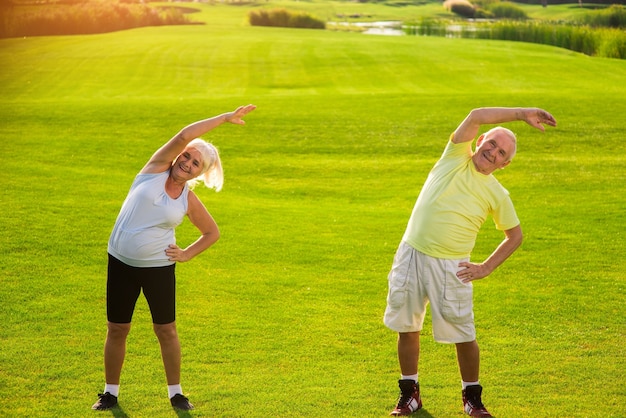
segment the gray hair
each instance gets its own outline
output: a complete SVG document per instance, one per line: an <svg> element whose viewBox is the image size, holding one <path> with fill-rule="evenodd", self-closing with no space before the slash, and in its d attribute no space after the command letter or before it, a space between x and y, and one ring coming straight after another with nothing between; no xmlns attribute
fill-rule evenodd
<svg viewBox="0 0 626 418"><path fill-rule="evenodd" d="M198 183L202 181L206 187L215 189L218 193L222 188L224 180L222 165L217 148L213 145L200 138L196 138L189 143L186 148L192 148L200 152L202 156L203 164L202 174L188 182L191 188L195 187Z"/></svg>
<svg viewBox="0 0 626 418"><path fill-rule="evenodd" d="M490 134L500 131L507 135L512 141L514 146L511 154L508 159L508 161L511 161L515 155L517 150L517 139L515 134L509 129L501 126L498 126L488 130L484 135L486 139Z"/></svg>

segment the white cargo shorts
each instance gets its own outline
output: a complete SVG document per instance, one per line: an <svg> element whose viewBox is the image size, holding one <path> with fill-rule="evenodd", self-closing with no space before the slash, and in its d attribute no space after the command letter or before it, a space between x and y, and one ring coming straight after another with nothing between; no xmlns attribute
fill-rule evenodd
<svg viewBox="0 0 626 418"><path fill-rule="evenodd" d="M471 283L465 284L455 275L460 269L458 264L469 259L450 260L431 257L418 251L404 241L398 247L388 279L388 288L387 305L384 316L384 324L389 328L400 333L422 331L427 306L430 302L434 340L443 343L460 343L473 341L476 337L473 309L473 287Z"/></svg>

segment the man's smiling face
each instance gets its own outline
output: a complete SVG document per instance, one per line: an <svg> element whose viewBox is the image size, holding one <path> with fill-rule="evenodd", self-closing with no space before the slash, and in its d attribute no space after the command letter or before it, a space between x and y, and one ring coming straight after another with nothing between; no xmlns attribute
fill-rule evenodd
<svg viewBox="0 0 626 418"><path fill-rule="evenodd" d="M516 140L514 135L510 130L503 128L495 128L479 137L476 144L476 149L472 157L475 168L481 173L486 175L490 174L496 170L503 168L509 164L516 150Z"/></svg>

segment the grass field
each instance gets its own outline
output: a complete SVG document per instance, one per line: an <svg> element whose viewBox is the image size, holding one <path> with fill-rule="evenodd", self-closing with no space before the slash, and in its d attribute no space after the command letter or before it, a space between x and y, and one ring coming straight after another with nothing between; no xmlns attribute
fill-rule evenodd
<svg viewBox="0 0 626 418"><path fill-rule="evenodd" d="M624 312L625 168L626 61L594 58L541 45L439 38L377 37L351 33L249 27L244 20L248 6L198 6L204 26L148 28L93 36L27 38L0 40L0 134L2 138L0 298L0 417L175 417L169 406L163 370L145 299L139 301L129 341L118 411L98 414L89 409L103 387L102 347L105 335L106 242L116 216L134 176L154 150L187 123L251 102L259 106L243 126L223 126L206 136L220 148L227 178L222 193L196 190L220 225L222 238L212 249L178 268L178 325L183 351L183 389L198 409L181 417L384 417L397 397L396 336L382 325L388 270L420 187L450 134L471 108L482 106L541 106L555 114L560 126L543 134L520 123L509 125L519 136L520 148L514 163L496 175L511 193L526 236L524 244L504 266L475 286L475 306L485 403L496 417L621 417L626 415L626 316ZM453 347L432 342L428 318L422 341L420 375L425 409L417 417L461 417L460 384ZM488 220L472 257L478 262L491 252L502 238ZM187 222L176 233L183 246L197 237Z"/></svg>

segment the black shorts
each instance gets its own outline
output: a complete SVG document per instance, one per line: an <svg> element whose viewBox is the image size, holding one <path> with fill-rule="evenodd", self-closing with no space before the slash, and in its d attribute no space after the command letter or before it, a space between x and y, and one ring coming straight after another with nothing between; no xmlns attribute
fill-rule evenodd
<svg viewBox="0 0 626 418"><path fill-rule="evenodd" d="M169 266L140 268L127 265L109 254L108 261L107 290L107 318L109 322L118 323L130 323L132 318L136 302L142 289L148 303L154 324L167 324L175 321L175 263Z"/></svg>

